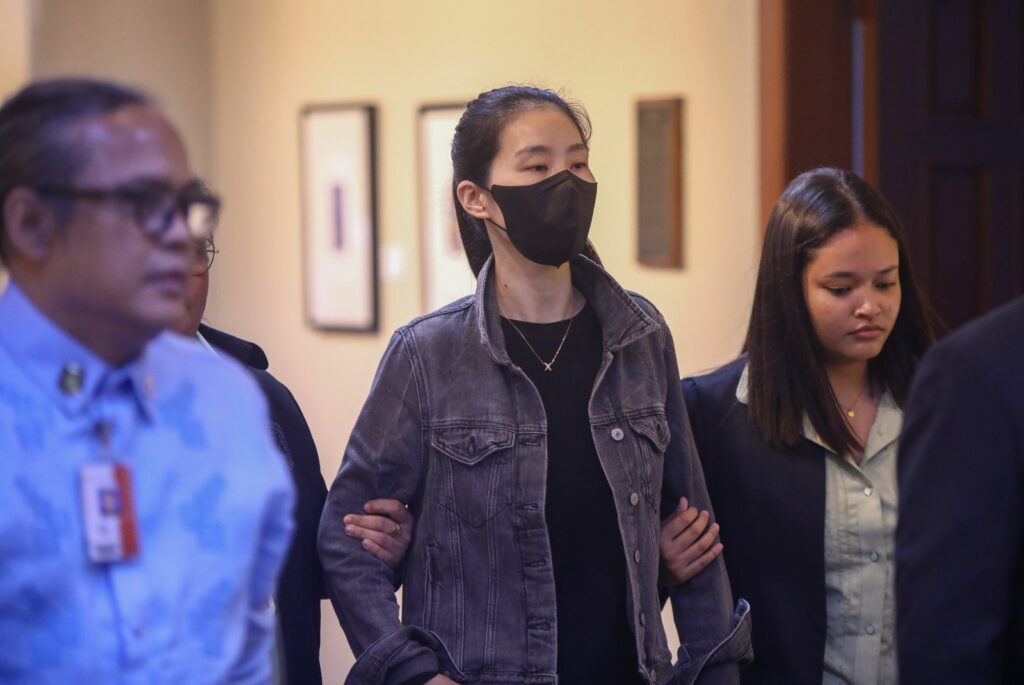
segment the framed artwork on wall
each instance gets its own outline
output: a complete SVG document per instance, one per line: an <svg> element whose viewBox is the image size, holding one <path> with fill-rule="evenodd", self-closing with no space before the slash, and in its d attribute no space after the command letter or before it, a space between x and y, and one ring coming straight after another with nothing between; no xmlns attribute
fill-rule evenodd
<svg viewBox="0 0 1024 685"><path fill-rule="evenodd" d="M430 104L420 108L418 118L418 174L420 209L422 304L424 313L432 311L475 291L475 281L462 248L455 212L452 185L451 147L456 125L465 109L465 104Z"/></svg>
<svg viewBox="0 0 1024 685"><path fill-rule="evenodd" d="M683 156L684 148L683 133L684 101L681 97L664 99L638 101L636 111L637 133L637 260L644 266L681 269L684 265L683 252Z"/></svg>
<svg viewBox="0 0 1024 685"><path fill-rule="evenodd" d="M305 313L310 325L322 331L377 332L379 325L379 294L376 159L376 108L365 104L308 105L300 112L300 157Z"/></svg>

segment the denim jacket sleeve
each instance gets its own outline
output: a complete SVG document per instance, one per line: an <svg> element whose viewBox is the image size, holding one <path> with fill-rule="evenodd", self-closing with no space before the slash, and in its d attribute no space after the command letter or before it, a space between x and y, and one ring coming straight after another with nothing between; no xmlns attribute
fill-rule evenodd
<svg viewBox="0 0 1024 685"><path fill-rule="evenodd" d="M739 667L751 660L749 604L741 598L734 608L731 589L723 559L719 557L691 580L672 589L670 595L674 618L680 641L674 681L678 685L722 685L739 683ZM671 439L665 454L661 507L662 512L674 512L680 497L687 497L691 505L713 513L687 414L679 380L679 373L671 334L662 321L664 336L663 349L665 368L669 376L667 385L666 412L669 423Z"/></svg>
<svg viewBox="0 0 1024 685"><path fill-rule="evenodd" d="M401 625L395 594L395 578L389 567L361 548L360 541L345 535L343 517L347 514L361 512L363 503L373 498L395 498L406 503L412 501L424 469L420 396L413 352L401 329L391 339L372 384L369 395L352 432L337 475L331 487L320 522L318 545L329 596L357 661L352 674L360 674L358 683L387 685L417 673L448 671L446 650L425 631Z"/></svg>

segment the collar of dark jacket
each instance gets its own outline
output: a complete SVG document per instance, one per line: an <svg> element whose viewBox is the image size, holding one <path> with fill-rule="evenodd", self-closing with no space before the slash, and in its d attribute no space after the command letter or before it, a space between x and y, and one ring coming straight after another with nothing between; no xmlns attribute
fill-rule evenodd
<svg viewBox="0 0 1024 685"><path fill-rule="evenodd" d="M608 272L587 257L581 255L574 258L570 264L573 285L581 292L594 311L601 325L604 349L609 352L615 352L642 337L660 330L661 326L639 306L630 294L621 287ZM482 343L496 363L507 365L511 364L506 348L500 322L500 314L494 282L494 258L492 253L478 275L474 302L478 327Z"/></svg>
<svg viewBox="0 0 1024 685"><path fill-rule="evenodd" d="M227 354L246 366L260 370L268 370L269 362L262 348L257 344L237 337L203 324L199 328L199 332L211 345Z"/></svg>

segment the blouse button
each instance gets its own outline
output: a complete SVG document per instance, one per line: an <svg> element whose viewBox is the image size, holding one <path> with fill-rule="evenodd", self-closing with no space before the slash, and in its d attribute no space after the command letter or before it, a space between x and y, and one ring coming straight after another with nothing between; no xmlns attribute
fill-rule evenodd
<svg viewBox="0 0 1024 685"><path fill-rule="evenodd" d="M611 434L612 439L617 442L623 440L624 434L621 428L616 427L612 429Z"/></svg>
<svg viewBox="0 0 1024 685"><path fill-rule="evenodd" d="M630 494L630 500L629 498L630 503L632 506L636 506L639 502L639 498L638 493L634 492Z"/></svg>
<svg viewBox="0 0 1024 685"><path fill-rule="evenodd" d="M638 564L639 564L641 559L641 555L639 550L634 551L634 561Z"/></svg>

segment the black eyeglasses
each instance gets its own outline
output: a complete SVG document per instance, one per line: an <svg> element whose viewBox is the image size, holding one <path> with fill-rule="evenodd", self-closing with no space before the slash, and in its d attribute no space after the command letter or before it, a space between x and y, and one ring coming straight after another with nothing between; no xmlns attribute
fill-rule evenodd
<svg viewBox="0 0 1024 685"><path fill-rule="evenodd" d="M176 191L162 184L129 185L110 188L92 188L49 186L36 186L36 190L43 194L101 202L106 201L118 201L128 204L132 209L137 225L143 234L152 238L158 238L167 232L177 214L183 216L193 238L202 239L211 237L218 221L221 202L201 181L196 180Z"/></svg>
<svg viewBox="0 0 1024 685"><path fill-rule="evenodd" d="M191 274L195 276L200 276L208 272L211 267L216 255L220 251L216 249L212 238L194 240L193 256L194 260Z"/></svg>

